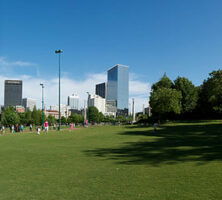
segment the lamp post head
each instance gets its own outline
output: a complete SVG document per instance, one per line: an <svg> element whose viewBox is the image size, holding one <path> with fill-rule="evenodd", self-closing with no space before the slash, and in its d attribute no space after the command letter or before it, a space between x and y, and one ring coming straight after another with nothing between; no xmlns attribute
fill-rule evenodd
<svg viewBox="0 0 222 200"><path fill-rule="evenodd" d="M54 51L56 52L54 53L58 54L63 53L63 50L59 49Z"/></svg>
<svg viewBox="0 0 222 200"><path fill-rule="evenodd" d="M43 89L44 88L44 84L42 83L40 83L40 87L41 85Z"/></svg>

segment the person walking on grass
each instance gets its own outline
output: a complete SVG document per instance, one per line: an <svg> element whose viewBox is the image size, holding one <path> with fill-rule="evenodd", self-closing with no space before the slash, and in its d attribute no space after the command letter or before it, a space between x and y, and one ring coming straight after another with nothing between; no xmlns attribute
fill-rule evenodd
<svg viewBox="0 0 222 200"><path fill-rule="evenodd" d="M41 129L40 127L37 127L37 134L40 135Z"/></svg>
<svg viewBox="0 0 222 200"><path fill-rule="evenodd" d="M5 132L5 128L3 124L2 126L2 132L4 135Z"/></svg>
<svg viewBox="0 0 222 200"><path fill-rule="evenodd" d="M32 124L29 125L30 132L32 132L32 128L33 128Z"/></svg>
<svg viewBox="0 0 222 200"><path fill-rule="evenodd" d="M49 125L47 119L44 124L44 128L45 132L48 132L49 128Z"/></svg>
<svg viewBox="0 0 222 200"><path fill-rule="evenodd" d="M11 133L14 133L15 132L15 128L14 125L11 125Z"/></svg>

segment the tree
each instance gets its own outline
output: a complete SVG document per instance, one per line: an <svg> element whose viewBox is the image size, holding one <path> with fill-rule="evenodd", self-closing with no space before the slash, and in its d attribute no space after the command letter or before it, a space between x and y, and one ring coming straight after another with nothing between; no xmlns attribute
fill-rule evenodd
<svg viewBox="0 0 222 200"><path fill-rule="evenodd" d="M25 114L26 113L18 113L20 119L20 123L23 124L27 124L27 120Z"/></svg>
<svg viewBox="0 0 222 200"><path fill-rule="evenodd" d="M18 114L13 107L9 107L5 109L2 114L2 124L7 125L7 126L10 125L16 124L20 123L20 118Z"/></svg>
<svg viewBox="0 0 222 200"><path fill-rule="evenodd" d="M99 121L99 112L97 108L93 106L90 106L88 109L87 115L88 113L88 119L90 123L94 123Z"/></svg>
<svg viewBox="0 0 222 200"><path fill-rule="evenodd" d="M102 112L99 112L98 115L98 122L104 122L105 119L103 118L105 118Z"/></svg>
<svg viewBox="0 0 222 200"><path fill-rule="evenodd" d="M210 77L206 80L203 83L200 90L200 99L199 104L201 108L201 111L207 116L217 117L217 116L222 114L222 70L218 70L210 73Z"/></svg>
<svg viewBox="0 0 222 200"><path fill-rule="evenodd" d="M62 124L66 124L67 123L67 119L63 116L61 118L61 122Z"/></svg>
<svg viewBox="0 0 222 200"><path fill-rule="evenodd" d="M161 88L172 88L173 87L173 83L166 75L165 73L164 76L156 83L152 85L152 90L154 91Z"/></svg>
<svg viewBox="0 0 222 200"><path fill-rule="evenodd" d="M159 119L166 119L168 115L172 113L175 114L180 114L181 110L181 104L180 102L182 97L181 92L177 91L176 89L166 88L159 88L151 93L150 100L150 105L152 108L152 113L158 116Z"/></svg>
<svg viewBox="0 0 222 200"><path fill-rule="evenodd" d="M197 106L198 96L198 89L193 85L191 81L184 77L178 77L174 82L174 86L176 90L180 91L182 95L181 103L182 109L182 113L192 112L196 107Z"/></svg>
<svg viewBox="0 0 222 200"><path fill-rule="evenodd" d="M37 110L35 106L32 112L32 116L33 122L35 125L40 125L41 124L41 120L42 116L41 110Z"/></svg>
<svg viewBox="0 0 222 200"><path fill-rule="evenodd" d="M72 115L68 117L67 122L70 123L77 123L75 124L79 123L83 123L84 119L84 117L82 115L74 113L73 115L72 113Z"/></svg>
<svg viewBox="0 0 222 200"><path fill-rule="evenodd" d="M25 113L25 116L27 124L32 124L33 122L32 116L32 112L29 110L28 109Z"/></svg>
<svg viewBox="0 0 222 200"><path fill-rule="evenodd" d="M49 124L52 125L56 123L56 118L54 116L50 115L47 117L47 119Z"/></svg>

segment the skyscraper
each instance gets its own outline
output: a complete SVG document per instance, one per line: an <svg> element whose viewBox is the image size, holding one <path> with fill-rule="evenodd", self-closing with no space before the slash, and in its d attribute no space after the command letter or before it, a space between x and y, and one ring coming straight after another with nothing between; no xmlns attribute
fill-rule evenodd
<svg viewBox="0 0 222 200"><path fill-rule="evenodd" d="M117 115L128 115L128 111L129 91L129 73L128 66L118 64L108 70L107 75L107 81L108 79L107 86L107 94L106 96L108 101L116 101L117 109Z"/></svg>
<svg viewBox="0 0 222 200"><path fill-rule="evenodd" d="M73 96L68 96L68 107L69 105L71 109L75 109L78 110L79 108L79 96L75 94L71 95Z"/></svg>
<svg viewBox="0 0 222 200"><path fill-rule="evenodd" d="M98 95L103 98L106 98L106 83L100 83L102 84L97 84L96 86L96 90L95 94Z"/></svg>
<svg viewBox="0 0 222 200"><path fill-rule="evenodd" d="M4 106L6 107L11 106L15 106L22 105L22 81L20 80L5 80L5 84L4 97Z"/></svg>

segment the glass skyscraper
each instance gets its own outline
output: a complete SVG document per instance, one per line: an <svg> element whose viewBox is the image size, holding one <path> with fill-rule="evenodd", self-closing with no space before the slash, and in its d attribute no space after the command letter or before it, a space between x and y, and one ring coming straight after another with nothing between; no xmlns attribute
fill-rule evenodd
<svg viewBox="0 0 222 200"><path fill-rule="evenodd" d="M108 80L107 85L107 100L110 101L114 101L116 102L117 110L117 114L121 115L122 114L126 115L128 114L128 110L129 92L129 70L128 66L118 64L108 70L107 75L108 76L107 79Z"/></svg>

